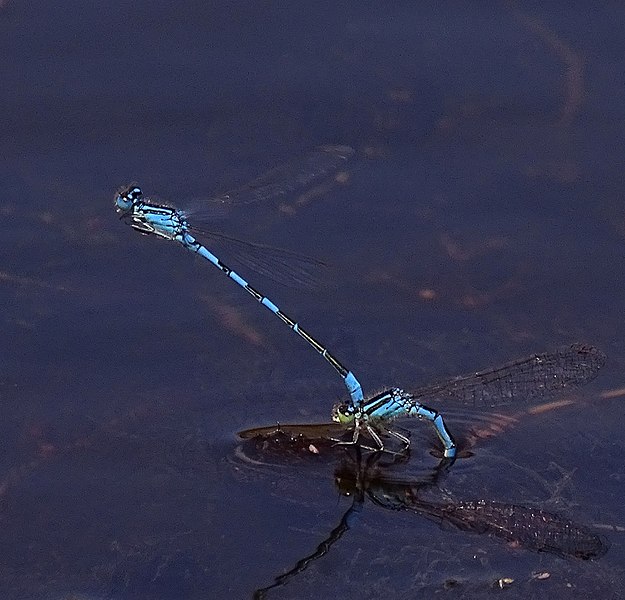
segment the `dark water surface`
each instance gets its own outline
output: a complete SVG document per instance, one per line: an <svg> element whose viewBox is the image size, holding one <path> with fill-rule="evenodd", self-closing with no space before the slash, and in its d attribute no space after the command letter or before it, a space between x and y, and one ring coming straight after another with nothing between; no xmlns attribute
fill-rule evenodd
<svg viewBox="0 0 625 600"><path fill-rule="evenodd" d="M572 403L532 413L517 405L502 415L441 407L464 452L437 493L447 499L496 501L549 511L598 532L610 547L602 558L582 560L534 550L488 532L480 535L403 510L387 510L366 499L359 516L328 553L266 597L287 598L486 598L506 590L507 598L625 598L624 507L625 331L625 209L622 201L625 167L625 8L619 3L498 2L487 9L475 3L262 2L35 2L0 0L0 211L4 225L0 246L0 404L0 597L8 599L145 599L247 598L308 555L330 534L352 502L336 488L337 453L283 461L275 454L250 460L238 446L236 431L273 422L327 421L332 404L346 395L340 379L312 350L213 268L171 243L139 236L118 221L111 202L116 187L137 179L147 192L178 201L223 191L319 144L347 144L357 150L341 180L305 196L250 206L217 225L233 235L314 256L329 263L327 284L312 293L249 277L352 367L368 393L390 385L411 387L577 341L597 344L609 360L596 382L566 397ZM413 422L411 460L392 469L392 477L415 482L431 476L438 444L429 427Z"/></svg>

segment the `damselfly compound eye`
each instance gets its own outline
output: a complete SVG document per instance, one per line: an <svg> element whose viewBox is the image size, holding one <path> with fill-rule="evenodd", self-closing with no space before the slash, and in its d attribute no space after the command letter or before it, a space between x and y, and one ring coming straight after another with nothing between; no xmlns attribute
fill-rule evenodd
<svg viewBox="0 0 625 600"><path fill-rule="evenodd" d="M142 192L140 188L136 186L132 186L134 187L129 188L125 194L125 195L130 201L134 202L141 198L142 196Z"/></svg>
<svg viewBox="0 0 625 600"><path fill-rule="evenodd" d="M115 200L115 204L118 212L124 213L128 213L132 208L142 197L142 193L140 188L133 184L133 185L120 189L116 195Z"/></svg>

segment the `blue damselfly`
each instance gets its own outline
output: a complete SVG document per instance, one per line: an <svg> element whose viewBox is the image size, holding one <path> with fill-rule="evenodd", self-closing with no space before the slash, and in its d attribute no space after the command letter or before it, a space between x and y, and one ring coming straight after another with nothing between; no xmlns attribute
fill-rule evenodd
<svg viewBox="0 0 625 600"><path fill-rule="evenodd" d="M352 440L340 444L358 444L361 432L367 432L375 444L374 450L386 450L380 435L387 434L397 439L407 448L410 439L389 427L390 422L401 417L415 417L431 422L444 448L444 456L451 458L456 455L456 445L445 424L442 415L425 404L445 399L458 399L465 403L497 405L520 398L546 397L565 387L582 384L592 379L605 360L603 353L593 347L577 344L553 353L538 354L500 367L458 378L437 386L432 386L410 393L398 388L391 388L365 401L360 383L352 371L343 365L334 355L268 298L227 265L196 237L234 241L241 245L247 243L211 233L202 227L202 219L213 212L206 206L228 203L249 203L287 194L328 175L354 152L346 146L323 146L301 158L276 169L233 192L221 195L190 210L183 210L167 204L154 202L144 197L140 188L133 184L120 189L115 197L115 206L121 217L140 233L157 236L179 243L188 250L205 258L246 291L301 337L330 363L343 379L350 396L349 402L336 404L331 414L334 421L353 428ZM261 273L271 275L272 264L263 263Z"/></svg>
<svg viewBox="0 0 625 600"><path fill-rule="evenodd" d="M354 153L348 146L322 146L300 158L275 169L237 190L223 194L189 210L182 210L170 205L155 202L145 199L140 188L133 184L120 189L115 197L115 206L122 219L126 221L136 230L143 234L154 235L179 243L188 250L206 259L249 293L252 297L282 320L286 325L300 336L330 363L342 378L347 388L352 403L359 404L363 399L362 388L355 375L330 353L328 349L303 329L298 322L288 316L273 302L222 261L194 236L213 239L216 235L202 228L202 213L212 215L212 207L222 204L244 204L260 201L290 193L328 175ZM257 269L263 274L271 275L271 264L263 269ZM217 234L218 239L226 239L224 235ZM188 219L195 219L191 224Z"/></svg>
<svg viewBox="0 0 625 600"><path fill-rule="evenodd" d="M496 367L454 378L444 382L423 387L409 393L399 388L391 388L359 404L341 403L333 407L332 417L334 421L348 425L354 424L354 443L358 438L359 432L364 428L379 447L384 447L379 434L385 432L399 439L407 446L409 442L407 438L389 428L390 423L398 418L414 417L431 421L445 448L445 457L455 456L455 444L443 423L441 415L429 406L453 402L471 406L500 406L523 400L545 400L564 389L582 386L593 379L606 361L605 354L595 346L576 343L553 352L537 354Z"/></svg>

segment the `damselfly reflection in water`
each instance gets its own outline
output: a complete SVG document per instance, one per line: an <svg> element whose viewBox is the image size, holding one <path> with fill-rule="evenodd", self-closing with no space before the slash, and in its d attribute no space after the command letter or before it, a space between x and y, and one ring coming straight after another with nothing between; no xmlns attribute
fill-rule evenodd
<svg viewBox="0 0 625 600"><path fill-rule="evenodd" d="M186 210L146 199L138 186L133 184L122 189L115 195L115 205L120 217L139 232L177 242L189 251L206 259L236 283L301 337L333 367L341 377L349 393L348 401L336 405L332 412L333 420L352 429L352 439L336 441L340 444L357 445L363 432L373 440L368 448L379 451L386 450L383 436L389 436L402 444L402 449L408 448L410 441L406 436L390 427L390 423L399 417L413 417L430 422L443 446L445 458L456 457L456 444L448 430L440 413L424 403L446 399L460 399L463 403L484 404L500 404L522 398L546 397L563 388L584 383L593 378L604 361L604 355L595 348L578 344L554 353L535 355L527 359L454 380L440 386L433 386L410 393L396 386L365 400L360 382L351 370L344 366L331 352L284 312L276 304L228 266L199 239L228 241L232 239L210 233L204 227L207 215L211 215L210 205L229 203L249 203L291 193L331 173L353 154L352 149L344 146L324 146L273 171L236 191L222 195L200 206ZM272 274L272 265L258 261L264 274ZM284 264L277 261L275 271L283 270ZM241 248L246 243L237 241Z"/></svg>
<svg viewBox="0 0 625 600"><path fill-rule="evenodd" d="M454 498L441 487L453 459L443 458L437 466L419 480L396 479L388 470L392 463L382 464L379 453L371 454L364 459L357 448L355 458L345 457L335 471L335 483L341 494L352 498L352 503L342 516L337 525L313 552L298 561L291 569L276 577L273 583L256 591L253 597L258 600L266 597L271 589L282 587L316 561L326 556L345 533L356 526L362 515L367 498L377 507L396 512L410 512L435 522L439 525L468 533L485 535L502 540L516 548L548 553L568 558L585 560L599 558L608 550L608 544L604 539L587 527L554 513L537 508L485 499L466 500ZM253 465L258 464L258 437L254 444L248 441L248 449L253 448ZM403 459L396 455L394 463ZM245 449L238 456L245 458ZM303 430L300 435L305 436L309 431Z"/></svg>

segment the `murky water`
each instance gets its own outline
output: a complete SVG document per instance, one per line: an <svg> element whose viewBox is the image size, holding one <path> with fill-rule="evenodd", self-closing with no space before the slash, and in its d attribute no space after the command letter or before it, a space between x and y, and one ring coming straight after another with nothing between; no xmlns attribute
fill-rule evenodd
<svg viewBox="0 0 625 600"><path fill-rule="evenodd" d="M141 237L118 221L111 203L116 187L136 179L147 193L176 201L224 191L320 144L347 144L357 151L340 178L304 195L247 207L216 223L216 228L242 238L307 254L327 262L324 285L311 292L248 276L353 369L368 393L393 385L408 388L578 341L597 344L609 357L597 381L543 409L521 405L495 413L440 406L464 452L442 482L420 504L393 510L365 495L356 515L326 553L266 595L270 598L342 598L489 597L503 585L509 598L624 597L623 419L625 211L622 207L625 11L618 5L545 8L544 3L503 2L487 10L462 3L404 3L391 8L351 2L312 6L308 3L36 3L8 0L0 2L1 243L0 460L0 596L9 599L248 598L314 552L339 524L356 497L335 484L337 469L354 469L344 453L250 453L235 437L238 430L278 422L322 422L345 393L341 380L310 348L209 265L165 241ZM480 500L542 510L599 535L609 549L600 557L584 560L535 548L489 530L468 531L440 516L441 506ZM410 496L436 469L437 440L426 424L411 423L413 449L409 460L383 469L371 493Z"/></svg>

